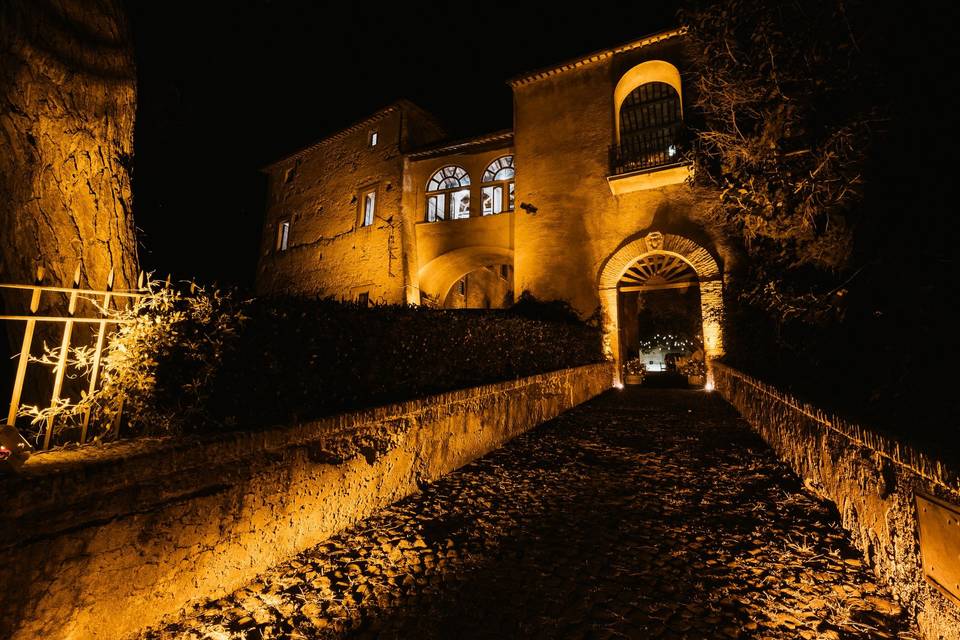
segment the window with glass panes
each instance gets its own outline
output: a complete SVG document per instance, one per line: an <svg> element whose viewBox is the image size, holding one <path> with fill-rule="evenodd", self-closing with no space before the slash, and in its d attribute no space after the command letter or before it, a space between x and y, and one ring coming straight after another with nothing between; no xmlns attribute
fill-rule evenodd
<svg viewBox="0 0 960 640"><path fill-rule="evenodd" d="M515 174L513 155L509 155L498 158L489 164L482 177L481 197L482 205L482 215L490 215L514 210Z"/></svg>
<svg viewBox="0 0 960 640"><path fill-rule="evenodd" d="M376 191L372 190L365 193L363 201L363 209L362 226L369 226L373 224L376 205Z"/></svg>
<svg viewBox="0 0 960 640"><path fill-rule="evenodd" d="M470 217L470 177L462 167L450 165L439 170L429 179L426 190L426 221L431 222L452 219L466 218Z"/></svg>
<svg viewBox="0 0 960 640"><path fill-rule="evenodd" d="M291 224L289 220L284 220L279 223L277 231L276 248L279 251L285 251L288 249L290 228Z"/></svg>
<svg viewBox="0 0 960 640"><path fill-rule="evenodd" d="M682 115L679 95L671 85L660 82L650 82L642 85L633 90L625 99L621 106L620 115L620 153L628 160L638 162L643 166L653 166L677 161L682 127Z"/></svg>

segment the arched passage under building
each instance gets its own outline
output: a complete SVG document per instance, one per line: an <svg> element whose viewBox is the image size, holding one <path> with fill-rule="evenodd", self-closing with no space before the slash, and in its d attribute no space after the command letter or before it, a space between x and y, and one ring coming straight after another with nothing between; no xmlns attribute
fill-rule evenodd
<svg viewBox="0 0 960 640"><path fill-rule="evenodd" d="M419 269L420 304L452 308L483 307L489 302L489 308L504 307L508 293L511 301L513 296L513 250L492 246L474 246L455 249L437 257ZM471 293L469 289L471 283L482 290Z"/></svg>
<svg viewBox="0 0 960 640"><path fill-rule="evenodd" d="M624 347L623 294L648 293L695 288L699 296L702 344L710 382L710 361L724 354L721 326L722 306L722 274L715 259L707 250L691 240L676 235L653 232L628 243L612 254L601 269L598 280L601 304L604 316L604 344L608 356L616 362L616 382L623 380Z"/></svg>
<svg viewBox="0 0 960 640"><path fill-rule="evenodd" d="M485 265L468 273L454 283L448 292L441 306L447 309L499 309L506 308L512 305L514 300L513 283L513 268L511 264L502 263Z"/></svg>

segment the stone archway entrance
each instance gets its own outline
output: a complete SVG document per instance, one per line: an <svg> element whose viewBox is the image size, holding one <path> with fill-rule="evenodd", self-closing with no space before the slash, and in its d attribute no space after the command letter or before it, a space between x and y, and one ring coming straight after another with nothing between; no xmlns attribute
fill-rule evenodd
<svg viewBox="0 0 960 640"><path fill-rule="evenodd" d="M722 307L722 275L716 261L708 251L693 241L680 236L652 232L625 245L609 257L600 272L598 285L604 320L604 344L607 355L616 362L615 382L620 384L622 357L620 339L619 293L622 287L648 291L693 286L699 286L704 350L708 368L708 383L712 383L710 361L724 354L721 325Z"/></svg>
<svg viewBox="0 0 960 640"><path fill-rule="evenodd" d="M512 296L512 282L514 257L511 249L494 246L469 246L449 251L435 258L421 268L418 275L420 295L417 303L435 306L442 306L456 283L472 272L491 266L497 267L501 278L508 279ZM502 265L509 266L509 271L501 273L498 268Z"/></svg>

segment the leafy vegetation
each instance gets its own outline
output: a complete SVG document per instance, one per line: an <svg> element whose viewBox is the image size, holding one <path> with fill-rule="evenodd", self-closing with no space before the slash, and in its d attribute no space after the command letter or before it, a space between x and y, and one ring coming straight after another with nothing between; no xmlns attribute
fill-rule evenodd
<svg viewBox="0 0 960 640"><path fill-rule="evenodd" d="M722 0L690 4L680 17L689 28L692 100L700 114L694 149L697 185L715 204L707 222L740 240L744 258L726 287L726 344L730 362L816 403L868 423L943 443L943 423L953 421L958 409L952 373L957 344L949 293L957 276L950 183L942 179L944 160L955 155L955 145L940 115L946 102L947 67L939 63L945 28L923 23L922 11L908 15L875 3L842 0L773 2L769 0Z"/></svg>
<svg viewBox="0 0 960 640"><path fill-rule="evenodd" d="M225 421L255 425L307 418L348 408L374 405L602 361L599 326L583 322L562 303L541 303L526 297L513 309L502 311L476 310L441 310L399 305L364 307L325 300L281 299L261 300L247 307L251 320L217 382L212 413ZM242 387L242 395L230 391Z"/></svg>
<svg viewBox="0 0 960 640"><path fill-rule="evenodd" d="M151 282L151 292L136 305L115 315L122 321L106 349L100 390L77 400L66 399L52 408L26 407L23 412L38 425L52 415L60 432L75 430L89 411L97 438L112 437L111 427L121 406L125 433L151 435L236 428L255 428L308 419L348 409L369 406L602 361L599 326L584 322L564 303L541 303L526 295L514 309L499 311L449 311L407 306L362 306L315 299L271 298L241 301L234 295L200 289L191 294ZM83 347L70 349L71 370L81 375L89 373L93 350ZM59 354L54 348L41 360L54 364Z"/></svg>
<svg viewBox="0 0 960 640"><path fill-rule="evenodd" d="M182 431L190 425L206 423L212 387L223 366L226 355L235 349L240 333L248 319L243 312L245 304L239 303L233 295L200 289L189 293L170 287L159 281L146 282L147 293L127 308L108 311L117 324L104 349L99 372L99 383L93 395L81 390L79 399L64 397L56 404L48 407L21 406L21 415L29 416L36 427L52 417L58 434L77 432L86 418L90 422L90 437L98 439L114 435L120 419L137 433L154 435ZM94 345L86 344L70 348L67 358L69 377L88 380L94 365ZM59 360L60 349L47 347L38 362L54 368Z"/></svg>
<svg viewBox="0 0 960 640"><path fill-rule="evenodd" d="M853 235L864 194L864 172L875 136L885 128L888 116L868 88L875 88L879 77L859 46L843 0L820 2L749 0L725 0L693 7L680 15L688 29L693 75L693 103L704 120L696 134L693 157L697 184L719 194L713 213L715 222L740 240L752 259L752 269L740 292L743 297L785 321L800 317L809 320L840 303L852 252Z"/></svg>

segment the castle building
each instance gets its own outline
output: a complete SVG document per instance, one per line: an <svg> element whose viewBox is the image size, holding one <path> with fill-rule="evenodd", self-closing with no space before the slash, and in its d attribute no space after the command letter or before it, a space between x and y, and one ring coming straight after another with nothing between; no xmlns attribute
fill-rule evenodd
<svg viewBox="0 0 960 640"><path fill-rule="evenodd" d="M510 79L514 100L514 129L451 142L436 119L410 102L400 101L263 169L268 174L268 203L256 283L258 292L325 296L371 303L410 303L452 308L505 306L525 290L542 300L564 299L586 317L600 310L608 355L623 362L630 336L628 316L635 312L637 294L662 290L699 290L704 349L709 359L724 352L720 324L725 253L723 242L700 222L706 206L685 183L692 169L684 159L686 143L683 30L663 32Z"/></svg>

